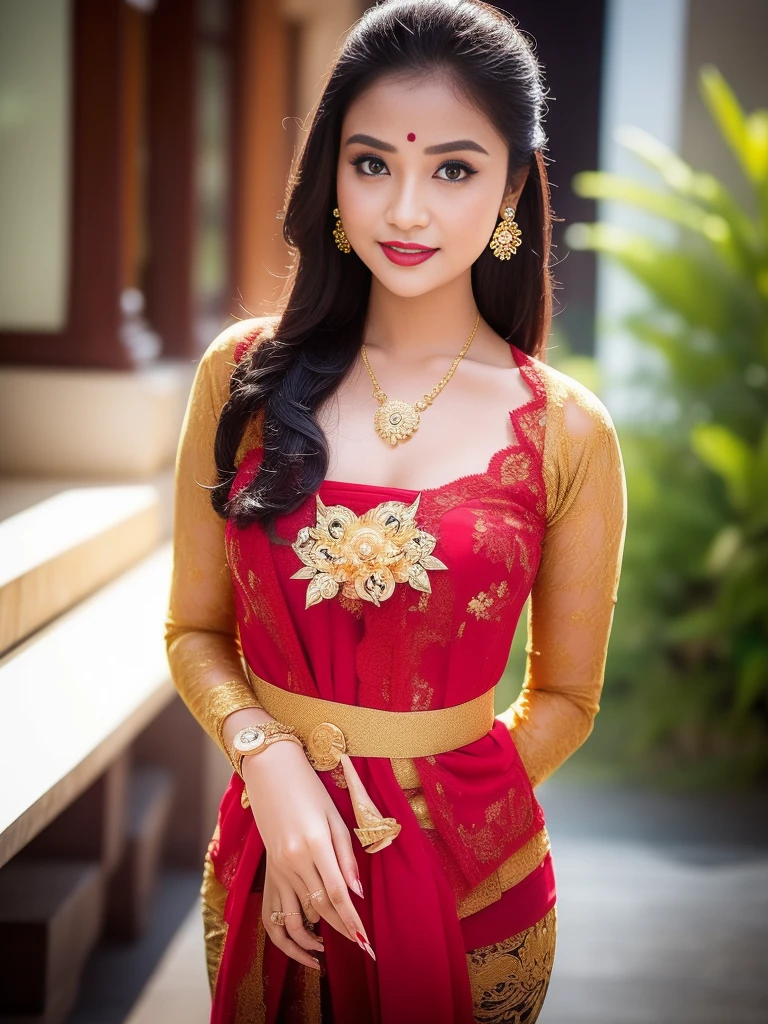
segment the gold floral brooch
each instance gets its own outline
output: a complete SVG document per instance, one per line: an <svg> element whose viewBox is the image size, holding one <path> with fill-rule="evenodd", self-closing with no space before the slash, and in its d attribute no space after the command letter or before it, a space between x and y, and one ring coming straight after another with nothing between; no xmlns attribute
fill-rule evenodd
<svg viewBox="0 0 768 1024"><path fill-rule="evenodd" d="M437 539L420 528L414 520L421 494L409 505L400 501L385 501L360 516L344 505L326 506L317 493L317 520L315 526L302 526L292 547L304 564L290 579L309 579L305 608L334 597L340 590L345 597L362 599L378 606L392 595L396 583L407 583L419 592L431 593L431 583L426 571L449 568L432 554Z"/></svg>

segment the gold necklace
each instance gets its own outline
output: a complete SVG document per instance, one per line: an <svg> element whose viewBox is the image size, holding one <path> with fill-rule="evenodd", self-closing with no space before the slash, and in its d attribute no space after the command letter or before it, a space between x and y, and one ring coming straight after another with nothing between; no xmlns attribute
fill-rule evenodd
<svg viewBox="0 0 768 1024"><path fill-rule="evenodd" d="M373 395L379 403L379 407L374 415L374 425L378 434L394 446L411 438L419 426L421 413L430 405L450 380L460 361L468 350L475 336L481 315L478 311L475 323L469 338L448 372L432 390L412 405L400 400L390 400L381 388L369 363L365 343L362 344L361 354L374 386Z"/></svg>

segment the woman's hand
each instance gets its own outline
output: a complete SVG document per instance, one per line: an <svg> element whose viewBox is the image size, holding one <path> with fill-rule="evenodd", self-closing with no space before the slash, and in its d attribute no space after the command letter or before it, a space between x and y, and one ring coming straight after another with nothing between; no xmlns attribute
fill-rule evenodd
<svg viewBox="0 0 768 1024"><path fill-rule="evenodd" d="M282 740L272 744L261 753L243 758L242 770L251 807L266 849L266 873L262 916L265 928L273 942L288 955L307 966L317 968L319 963L307 951L323 949L320 939L306 927L301 913L303 904L308 921L316 923L321 917L375 958L363 926L349 896L348 887L363 896L350 833L328 793L298 744ZM270 916L277 909L287 914L284 927L273 923ZM309 902L307 894L320 893Z"/></svg>

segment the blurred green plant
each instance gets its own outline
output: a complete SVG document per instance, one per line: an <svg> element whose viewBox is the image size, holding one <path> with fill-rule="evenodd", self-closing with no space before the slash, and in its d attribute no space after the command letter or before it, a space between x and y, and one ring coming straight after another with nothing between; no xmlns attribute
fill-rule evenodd
<svg viewBox="0 0 768 1024"><path fill-rule="evenodd" d="M768 109L746 114L718 69L707 65L699 74L700 93L724 142L730 148L746 180L755 208L747 209L711 174L695 170L662 143L636 128L623 128L619 141L657 174L660 188L605 172L582 172L573 181L579 196L628 204L673 226L673 244L607 222L573 225L567 238L572 248L593 250L618 263L646 288L651 300L647 309L627 316L622 325L660 357L661 371L654 385L658 408L674 412L624 426L620 431L628 481L629 522L621 589L612 635L604 705L613 725L614 749L603 753L626 753L638 772L672 785L704 786L756 780L768 770Z"/></svg>

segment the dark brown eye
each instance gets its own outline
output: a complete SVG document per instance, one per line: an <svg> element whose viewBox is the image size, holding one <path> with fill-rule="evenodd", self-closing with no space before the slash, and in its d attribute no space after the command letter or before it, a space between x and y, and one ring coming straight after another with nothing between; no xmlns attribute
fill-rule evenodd
<svg viewBox="0 0 768 1024"><path fill-rule="evenodd" d="M382 172L386 172L386 164L382 159L373 155L367 155L361 154L355 158L352 162L358 173L364 176L382 176ZM368 164L368 168L363 166Z"/></svg>
<svg viewBox="0 0 768 1024"><path fill-rule="evenodd" d="M454 182L459 182L468 180L473 174L477 173L476 169L464 161L460 161L455 160L443 163L438 169L437 176L443 180Z"/></svg>

